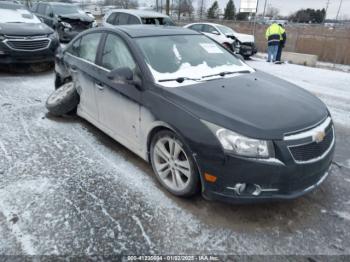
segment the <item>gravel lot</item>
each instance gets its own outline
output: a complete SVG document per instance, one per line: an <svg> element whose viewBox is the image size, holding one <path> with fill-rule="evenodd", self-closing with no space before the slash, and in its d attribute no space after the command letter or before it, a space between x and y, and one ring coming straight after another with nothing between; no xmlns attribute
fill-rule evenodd
<svg viewBox="0 0 350 262"><path fill-rule="evenodd" d="M252 66L275 74L300 85L314 93L327 103L335 120L337 139L335 160L329 177L320 188L305 197L288 202L253 205L230 205L222 203L205 201L199 196L189 199L182 199L172 196L159 186L148 164L85 121L77 117L54 118L48 115L44 105L47 97L53 89L53 72L33 74L0 74L0 254L15 255L45 255L180 254L293 254L306 255L325 254L329 255L350 254L350 74L292 65L268 65L262 61L249 61Z"/></svg>

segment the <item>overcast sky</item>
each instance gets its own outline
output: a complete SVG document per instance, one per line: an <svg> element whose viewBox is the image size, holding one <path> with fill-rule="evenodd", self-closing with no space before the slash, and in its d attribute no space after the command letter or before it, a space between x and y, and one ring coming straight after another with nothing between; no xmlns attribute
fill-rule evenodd
<svg viewBox="0 0 350 262"><path fill-rule="evenodd" d="M307 9L305 8L310 8L321 9L326 7L327 0L266 0L268 4L279 9L282 15L288 15L293 12L302 8ZM330 4L329 5L327 17L331 19L336 17L336 14L339 6L340 0L329 0ZM350 0L343 0L340 16L347 15L350 19ZM264 5L265 0L259 0L259 6L258 13L262 13ZM218 0L221 9L224 10L225 7L228 0ZM208 8L215 0L206 0ZM237 9L238 8L241 0L234 0ZM201 0L193 0L199 2Z"/></svg>
<svg viewBox="0 0 350 262"><path fill-rule="evenodd" d="M304 9L308 8L319 9L326 8L327 0L267 0L267 6L270 5L279 9L281 15L288 15L300 9L304 8ZM329 5L328 9L327 18L332 19L336 17L337 12L341 0L329 0ZM343 0L342 6L340 14L340 18L344 18L345 14L350 20L350 0ZM145 3L150 6L151 5L155 5L156 0L139 0L139 3ZM229 0L218 0L220 8L223 11L228 1ZM259 0L259 6L258 13L262 13L263 11L265 0ZM215 0L204 0L206 3L206 7L209 8ZM202 0L192 0L195 8L197 8L198 4ZM236 8L238 9L240 5L240 0L234 0ZM157 0L160 2L163 1L164 6L166 1L167 0Z"/></svg>

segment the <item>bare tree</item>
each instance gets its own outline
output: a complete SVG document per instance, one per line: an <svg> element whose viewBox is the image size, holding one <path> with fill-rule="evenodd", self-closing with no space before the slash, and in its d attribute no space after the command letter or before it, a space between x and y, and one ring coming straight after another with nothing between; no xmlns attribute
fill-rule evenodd
<svg viewBox="0 0 350 262"><path fill-rule="evenodd" d="M265 15L266 16L273 18L278 16L280 12L281 11L277 8L273 7L270 5L267 9Z"/></svg>
<svg viewBox="0 0 350 262"><path fill-rule="evenodd" d="M129 9L138 7L138 0L104 0L104 4L107 5L112 5L116 6L120 8Z"/></svg>

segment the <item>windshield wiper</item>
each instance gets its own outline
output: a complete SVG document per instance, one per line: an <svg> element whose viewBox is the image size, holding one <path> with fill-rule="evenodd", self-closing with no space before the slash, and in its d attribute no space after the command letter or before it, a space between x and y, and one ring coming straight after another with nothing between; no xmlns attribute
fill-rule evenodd
<svg viewBox="0 0 350 262"><path fill-rule="evenodd" d="M179 78L168 79L164 79L157 81L160 82L164 82L175 81L179 83L181 83L185 81L186 80L198 81L202 80L197 78L181 77L177 77Z"/></svg>
<svg viewBox="0 0 350 262"><path fill-rule="evenodd" d="M219 76L223 77L227 75L234 74L240 74L247 73L251 73L251 71L247 70L243 70L239 71L226 71L215 74L203 76L202 78L206 78L215 76Z"/></svg>

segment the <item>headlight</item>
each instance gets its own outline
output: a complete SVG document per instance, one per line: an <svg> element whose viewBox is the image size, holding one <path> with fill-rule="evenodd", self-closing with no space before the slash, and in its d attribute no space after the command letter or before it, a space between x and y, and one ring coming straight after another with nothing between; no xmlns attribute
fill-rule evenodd
<svg viewBox="0 0 350 262"><path fill-rule="evenodd" d="M59 37L57 32L55 30L55 32L48 35L49 38L52 39L58 39L58 37Z"/></svg>
<svg viewBox="0 0 350 262"><path fill-rule="evenodd" d="M73 27L68 23L63 21L59 22L62 23L60 24L67 28L71 28L70 29Z"/></svg>
<svg viewBox="0 0 350 262"><path fill-rule="evenodd" d="M247 157L264 158L273 157L274 153L273 146L271 141L260 140L247 137L244 136L230 130L223 128L211 123L202 120L215 135L218 139L223 148L226 152L238 155Z"/></svg>

